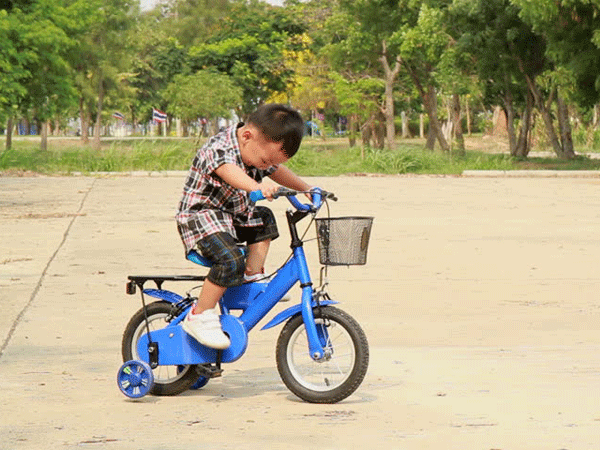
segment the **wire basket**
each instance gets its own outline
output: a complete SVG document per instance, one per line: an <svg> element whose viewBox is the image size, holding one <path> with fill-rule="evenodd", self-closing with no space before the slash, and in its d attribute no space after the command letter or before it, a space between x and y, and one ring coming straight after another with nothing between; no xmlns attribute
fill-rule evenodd
<svg viewBox="0 0 600 450"><path fill-rule="evenodd" d="M337 218L321 218L315 219L319 251L320 263L324 265L362 265L366 264L367 253L373 219L373 217L339 217Z"/></svg>

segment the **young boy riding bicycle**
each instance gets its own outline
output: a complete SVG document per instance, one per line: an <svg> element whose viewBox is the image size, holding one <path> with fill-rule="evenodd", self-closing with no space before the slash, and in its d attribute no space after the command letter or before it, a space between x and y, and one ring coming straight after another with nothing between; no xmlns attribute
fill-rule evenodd
<svg viewBox="0 0 600 450"><path fill-rule="evenodd" d="M269 208L253 205L249 200L248 193L259 189L269 201L277 189L277 185L263 182L263 178L268 177L277 183L293 190L308 191L311 187L289 169L282 165L298 151L304 132L304 123L299 113L286 105L268 104L260 107L250 115L248 122L233 126L212 137L197 153L185 183L183 195L176 218L179 232L185 247L186 254L195 249L213 263L195 305L182 323L183 329L203 345L217 349L226 349L230 344L230 340L222 330L218 316L214 309L226 289L261 277L271 241L279 236L274 216ZM246 242L248 250L247 258L236 242Z"/></svg>

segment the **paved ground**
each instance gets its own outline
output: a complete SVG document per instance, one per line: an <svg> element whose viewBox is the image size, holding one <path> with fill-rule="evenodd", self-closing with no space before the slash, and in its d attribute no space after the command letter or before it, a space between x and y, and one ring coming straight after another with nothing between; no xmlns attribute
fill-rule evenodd
<svg viewBox="0 0 600 450"><path fill-rule="evenodd" d="M0 449L251 449L258 448L305 449L600 449L600 410L597 399L600 364L600 306L598 290L598 256L600 252L600 180L591 178L346 177L311 180L339 194L340 201L332 207L335 215L375 215L368 266L330 270L331 293L363 326L370 340L371 360L368 376L356 394L336 406L300 403L281 383L275 366L274 347L280 328L252 332L247 354L204 388L171 398L148 396L136 401L124 397L116 386L121 334L130 316L139 308L139 298L124 295L126 274L194 273L195 268L185 260L172 219L185 175L176 173L166 177L0 177L0 324ZM274 244L270 261L281 261L288 253L287 231L282 226L283 238ZM283 201L272 204L279 217L286 206Z"/></svg>

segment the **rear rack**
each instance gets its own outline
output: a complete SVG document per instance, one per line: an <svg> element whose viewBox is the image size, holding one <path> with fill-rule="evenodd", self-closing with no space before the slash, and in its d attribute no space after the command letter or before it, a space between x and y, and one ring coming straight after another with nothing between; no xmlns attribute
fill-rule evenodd
<svg viewBox="0 0 600 450"><path fill-rule="evenodd" d="M154 275L138 275L134 276L128 276L128 280L126 292L131 295L135 294L137 285L141 290L147 281L151 281L155 283L158 289L162 289L163 282L168 281L204 281L207 276L185 275L162 276Z"/></svg>

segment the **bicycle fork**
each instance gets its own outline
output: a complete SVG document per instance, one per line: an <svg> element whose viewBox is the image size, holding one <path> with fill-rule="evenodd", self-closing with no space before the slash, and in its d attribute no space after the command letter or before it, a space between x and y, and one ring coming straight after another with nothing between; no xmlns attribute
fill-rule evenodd
<svg viewBox="0 0 600 450"><path fill-rule="evenodd" d="M324 358L325 354L323 346L326 341L326 336L319 336L316 325L313 310L313 285L308 268L304 251L301 245L293 249L294 259L296 261L300 286L302 290L301 311L307 334L309 354L313 360L319 360ZM323 331L319 334L323 335Z"/></svg>

